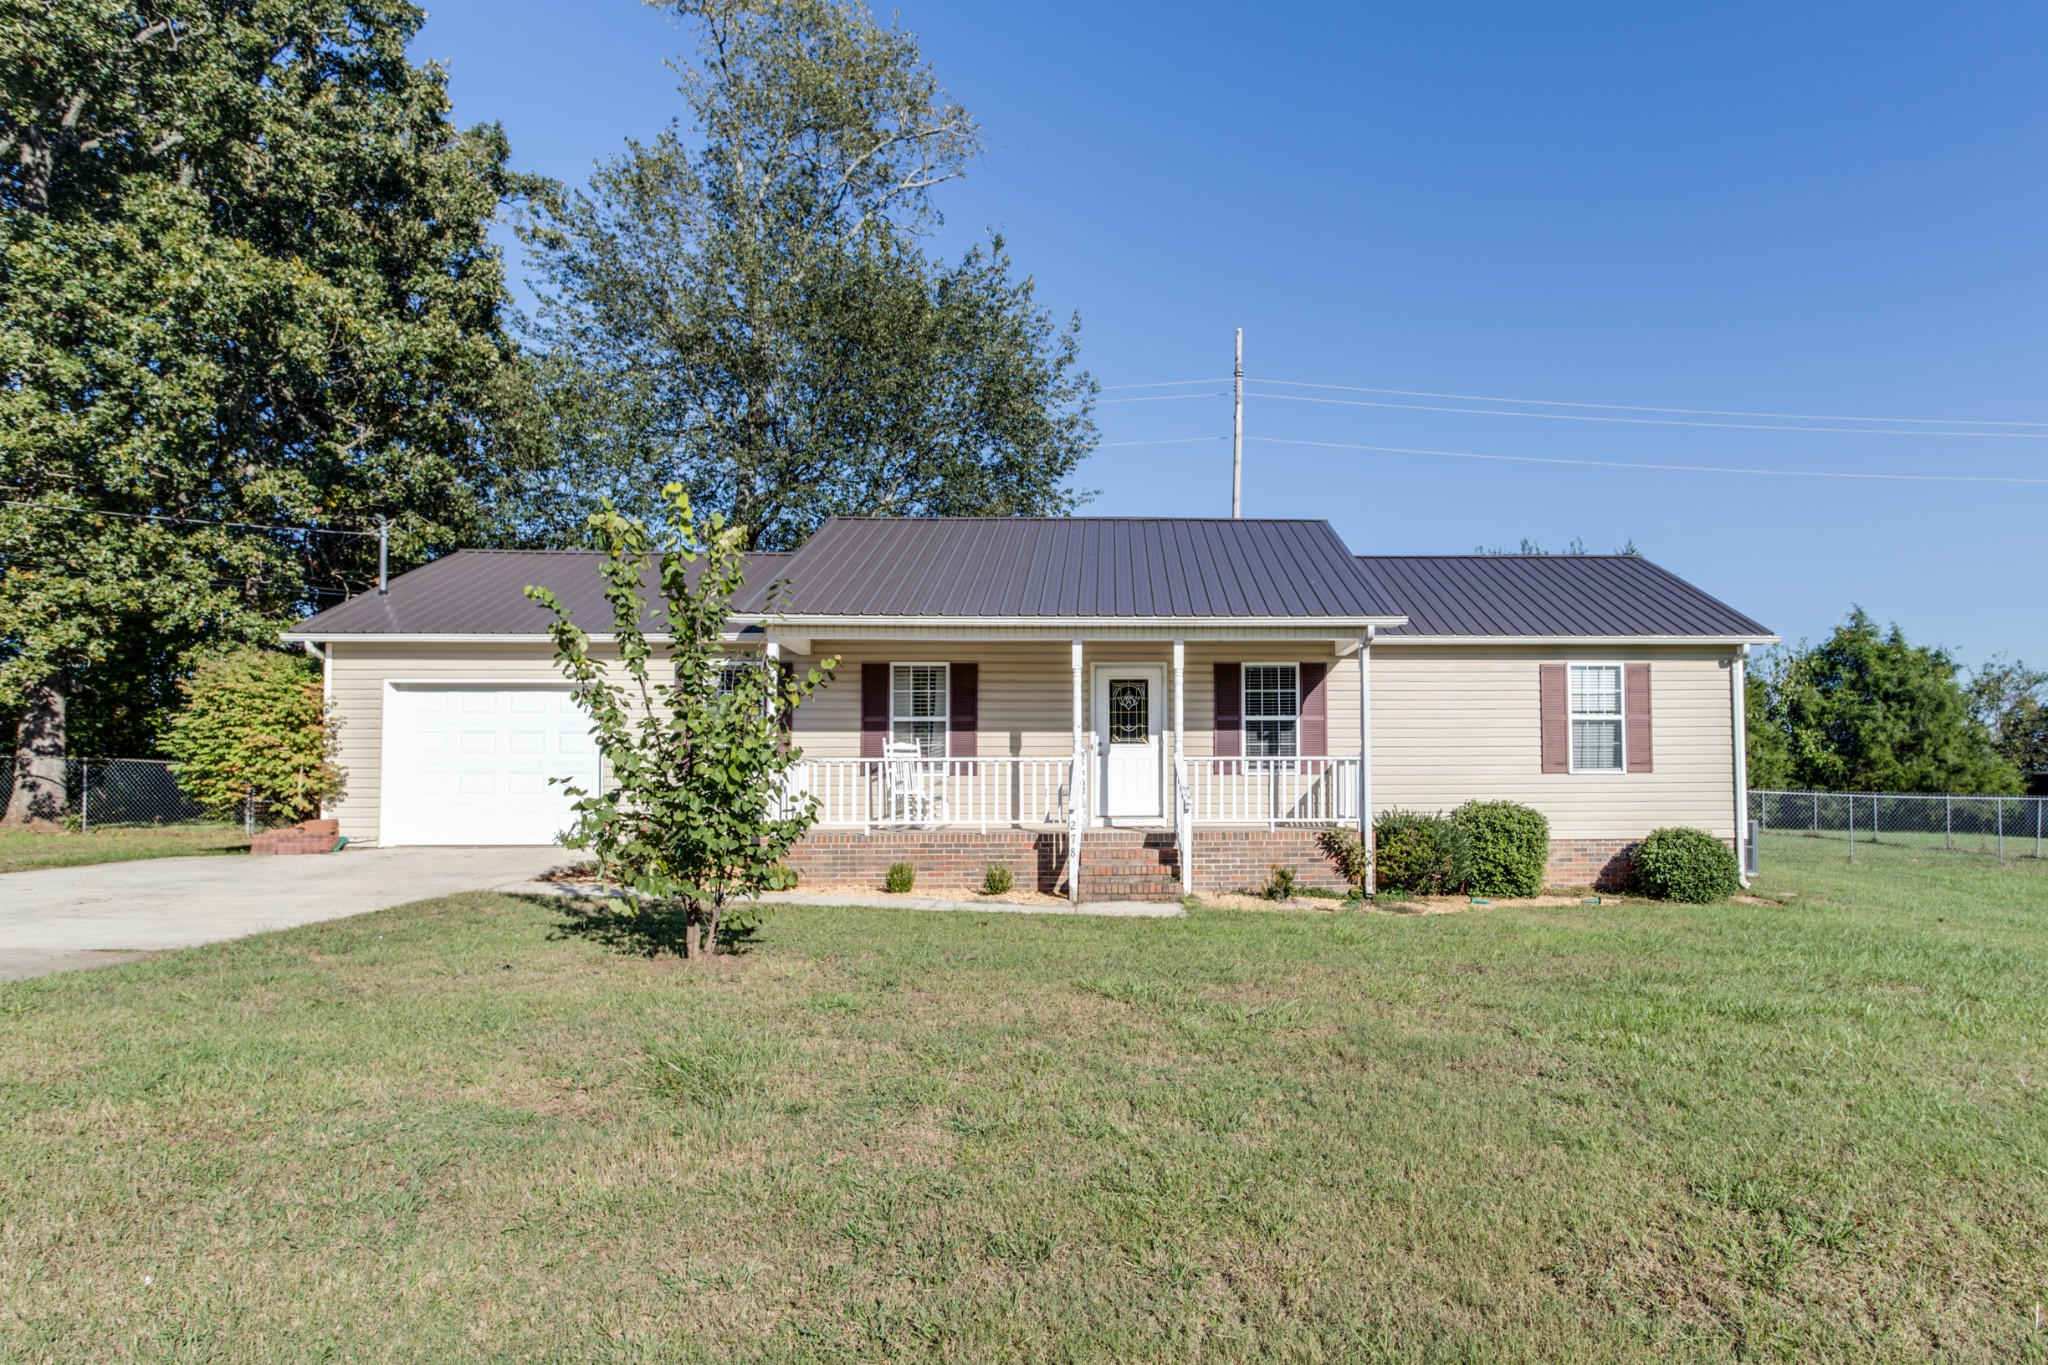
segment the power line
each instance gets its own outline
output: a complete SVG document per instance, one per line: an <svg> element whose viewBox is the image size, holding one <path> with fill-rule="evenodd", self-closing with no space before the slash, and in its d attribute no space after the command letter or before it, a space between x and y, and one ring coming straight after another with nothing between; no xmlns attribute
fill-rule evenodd
<svg viewBox="0 0 2048 1365"><path fill-rule="evenodd" d="M1210 442L1224 440L1223 435L1211 436L1106 442L1097 443L1096 449L1119 447L1170 445Z"/></svg>
<svg viewBox="0 0 2048 1365"><path fill-rule="evenodd" d="M1224 391L1138 396L1102 399L1097 401L1103 404L1115 404L1180 400L1230 396Z"/></svg>
<svg viewBox="0 0 2048 1365"><path fill-rule="evenodd" d="M1268 400L1411 411L1619 424L1831 434L1925 437L1961 437L2048 440L2048 432L1923 430L1784 425L1596 415L1583 413L1530 412L1365 400L1326 398L1304 395L1260 393L1249 396Z"/></svg>
<svg viewBox="0 0 2048 1365"><path fill-rule="evenodd" d="M32 511L45 511L153 522L159 522L241 529L377 538L379 532L213 520L160 514L136 514L97 509L13 500L0 500L0 506L18 507Z"/></svg>
<svg viewBox="0 0 2048 1365"><path fill-rule="evenodd" d="M1102 386L1104 391L1152 388L1181 387L1203 384L1217 384L1231 382L1228 376L1220 378L1110 385Z"/></svg>
<svg viewBox="0 0 2048 1365"><path fill-rule="evenodd" d="M1915 474L1798 470L1668 464L1494 454L1370 445L1261 436L1246 439L1275 444L1381 453L1488 461L1676 472L1782 477L1951 483L2048 485L2048 478Z"/></svg>
<svg viewBox="0 0 2048 1365"><path fill-rule="evenodd" d="M1796 421L1824 421L1906 425L1984 426L2045 428L2048 422L1950 418L1933 419L1876 417L1758 411L1703 409L1503 397L1271 379L1254 381L1296 387L1473 402L1511 403L1532 406L1578 407L1614 411L1641 412L1678 415L1759 418Z"/></svg>

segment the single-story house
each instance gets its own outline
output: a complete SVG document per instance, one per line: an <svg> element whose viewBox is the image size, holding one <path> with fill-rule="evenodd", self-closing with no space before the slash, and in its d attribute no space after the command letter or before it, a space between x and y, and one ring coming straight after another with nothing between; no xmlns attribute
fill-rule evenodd
<svg viewBox="0 0 2048 1365"><path fill-rule="evenodd" d="M1355 556L1323 520L1079 518L833 518L794 553L754 555L727 634L737 655L764 654L799 667L836 657L836 678L795 711L793 788L818 800L818 823L793 856L812 881L877 881L891 862L912 862L923 886L978 886L988 862L1011 865L1019 883L1093 900L1255 886L1279 863L1310 884L1338 885L1316 834L1390 808L1447 809L1473 798L1521 800L1549 817L1554 882L1581 886L1611 879L1631 842L1660 825L1700 826L1740 849L1744 833L1744 656L1775 638L1758 623L1639 556ZM594 553L484 550L452 553L303 622L287 636L321 657L348 787L332 812L351 841L375 845L549 843L567 826L567 798L550 777L602 780L585 716L553 665L547 613L523 594L529 584L552 588L602 649L609 624Z"/></svg>

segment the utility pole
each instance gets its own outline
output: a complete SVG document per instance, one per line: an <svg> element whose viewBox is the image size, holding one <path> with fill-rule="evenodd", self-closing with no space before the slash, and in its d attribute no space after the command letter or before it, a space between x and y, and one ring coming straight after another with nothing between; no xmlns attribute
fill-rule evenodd
<svg viewBox="0 0 2048 1365"><path fill-rule="evenodd" d="M1236 329L1235 361L1233 387L1233 471L1231 513L1233 520L1241 517L1242 459L1243 425L1242 417L1243 399L1242 328Z"/></svg>

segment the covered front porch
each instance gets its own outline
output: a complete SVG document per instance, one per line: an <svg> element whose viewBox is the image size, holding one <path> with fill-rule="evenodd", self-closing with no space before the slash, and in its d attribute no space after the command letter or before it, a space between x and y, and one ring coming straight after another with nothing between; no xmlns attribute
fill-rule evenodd
<svg viewBox="0 0 2048 1365"><path fill-rule="evenodd" d="M1369 630L1348 638L1284 628L1166 636L1127 629L1066 637L926 632L890 638L804 639L770 635L770 651L795 664L838 658L836 680L799 709L793 725L801 756L789 783L792 798L816 801L816 847L841 849L843 863L862 860L856 841L900 847L950 867L969 847L1059 869L1053 880L1076 900L1094 878L1080 875L1115 854L1118 883L1163 866L1184 894L1198 883L1197 831L1294 832L1300 837L1260 843L1293 855L1313 847L1312 831L1335 823L1364 828L1370 808Z"/></svg>

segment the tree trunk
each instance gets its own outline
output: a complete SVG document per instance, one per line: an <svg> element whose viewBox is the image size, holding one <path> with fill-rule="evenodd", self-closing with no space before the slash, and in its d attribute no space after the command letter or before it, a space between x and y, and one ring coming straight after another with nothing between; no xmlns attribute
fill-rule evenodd
<svg viewBox="0 0 2048 1365"><path fill-rule="evenodd" d="M65 781L66 699L58 679L53 677L29 687L18 726L13 789L1 825L23 827L60 821L67 809Z"/></svg>

